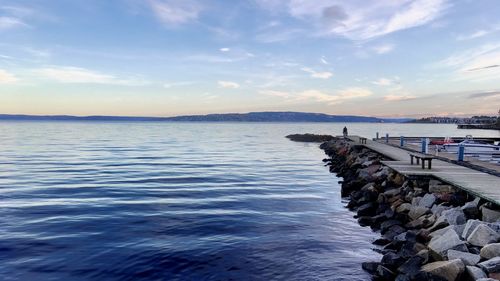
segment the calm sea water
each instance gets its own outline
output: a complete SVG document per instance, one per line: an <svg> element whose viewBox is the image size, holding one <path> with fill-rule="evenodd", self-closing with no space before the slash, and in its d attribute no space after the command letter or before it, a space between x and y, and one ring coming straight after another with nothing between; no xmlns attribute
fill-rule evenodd
<svg viewBox="0 0 500 281"><path fill-rule="evenodd" d="M283 137L289 133L340 133L344 124L242 123L11 122L0 122L0 280L362 280L370 278L360 269L360 262L378 259L370 243L378 235L358 225L340 198L338 180L321 162L324 156L318 145L291 142ZM451 135L500 136L496 131L464 131L448 125L348 124L350 133L374 137L376 131L393 135Z"/></svg>

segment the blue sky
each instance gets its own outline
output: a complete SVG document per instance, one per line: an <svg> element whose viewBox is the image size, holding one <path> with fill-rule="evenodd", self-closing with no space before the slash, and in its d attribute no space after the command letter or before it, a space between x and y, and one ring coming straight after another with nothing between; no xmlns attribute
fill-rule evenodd
<svg viewBox="0 0 500 281"><path fill-rule="evenodd" d="M96 115L166 116L190 114L284 110L378 116L407 116L496 114L500 107L500 9L498 0L399 0L356 0L350 1L328 0L98 0L46 1L0 0L0 113Z"/></svg>

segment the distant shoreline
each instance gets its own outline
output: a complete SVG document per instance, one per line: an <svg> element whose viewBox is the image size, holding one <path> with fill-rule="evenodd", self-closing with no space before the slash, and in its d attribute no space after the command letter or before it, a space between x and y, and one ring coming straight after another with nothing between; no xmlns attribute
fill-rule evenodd
<svg viewBox="0 0 500 281"><path fill-rule="evenodd" d="M288 123L306 122L321 123L403 123L413 119L405 118L383 118L363 116L347 115L332 115L317 113L289 112L251 112L249 113L237 113L219 114L197 115L192 115L168 117L141 117L119 116L82 116L60 115L34 115L12 114L0 114L0 121L95 121L126 121L149 122L153 121L172 122L178 122L182 121L189 122L265 122Z"/></svg>

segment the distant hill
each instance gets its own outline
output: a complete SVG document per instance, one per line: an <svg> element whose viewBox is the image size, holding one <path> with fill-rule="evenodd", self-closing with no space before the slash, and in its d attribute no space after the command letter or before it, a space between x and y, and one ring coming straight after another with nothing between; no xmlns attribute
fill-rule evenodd
<svg viewBox="0 0 500 281"><path fill-rule="evenodd" d="M347 115L332 115L317 113L291 112L251 112L249 113L237 113L219 114L197 115L192 115L169 117L138 117L116 116L88 116L52 115L18 115L0 114L0 120L28 120L83 121L173 121L217 122L369 122L373 123L392 122L400 123L412 120L408 118L402 118L394 119Z"/></svg>

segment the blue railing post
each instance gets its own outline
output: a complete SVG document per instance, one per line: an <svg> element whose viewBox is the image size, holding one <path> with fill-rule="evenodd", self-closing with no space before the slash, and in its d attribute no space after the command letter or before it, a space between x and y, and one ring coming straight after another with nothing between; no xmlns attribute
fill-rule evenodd
<svg viewBox="0 0 500 281"><path fill-rule="evenodd" d="M386 143L390 142L389 141L389 135L390 134L386 133L385 140Z"/></svg>
<svg viewBox="0 0 500 281"><path fill-rule="evenodd" d="M465 147L464 145L459 145L458 156L458 161L464 161Z"/></svg>
<svg viewBox="0 0 500 281"><path fill-rule="evenodd" d="M423 138L421 140L421 153L425 153L427 144L426 145L426 140L427 139Z"/></svg>
<svg viewBox="0 0 500 281"><path fill-rule="evenodd" d="M379 132L376 132L376 138L378 141L379 137Z"/></svg>
<svg viewBox="0 0 500 281"><path fill-rule="evenodd" d="M400 136L400 146L403 147L404 145L404 136Z"/></svg>

